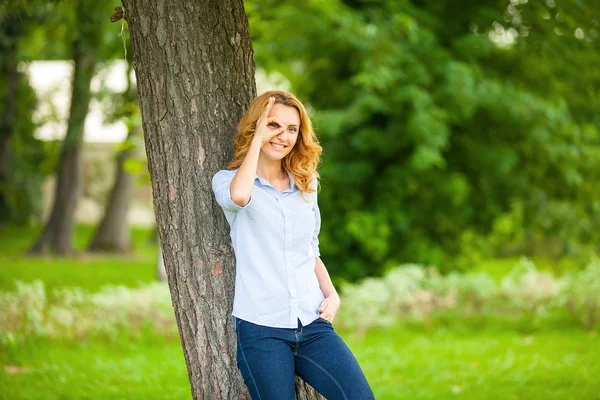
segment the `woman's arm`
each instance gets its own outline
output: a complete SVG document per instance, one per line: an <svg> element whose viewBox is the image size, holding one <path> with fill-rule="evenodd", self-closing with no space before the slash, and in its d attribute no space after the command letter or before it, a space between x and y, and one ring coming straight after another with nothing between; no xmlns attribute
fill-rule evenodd
<svg viewBox="0 0 600 400"><path fill-rule="evenodd" d="M340 303L340 299L335 289L325 266L319 256L315 260L315 271L319 284L321 290L324 294L325 298L318 310L321 314L319 316L332 322Z"/></svg>
<svg viewBox="0 0 600 400"><path fill-rule="evenodd" d="M261 146L260 140L255 137L252 141L247 153L239 169L230 184L230 191L232 201L240 206L244 206L249 202L254 184L260 152Z"/></svg>

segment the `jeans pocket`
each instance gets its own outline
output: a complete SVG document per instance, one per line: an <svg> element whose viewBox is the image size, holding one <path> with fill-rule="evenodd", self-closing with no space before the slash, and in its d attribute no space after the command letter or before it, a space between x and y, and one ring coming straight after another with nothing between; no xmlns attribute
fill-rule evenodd
<svg viewBox="0 0 600 400"><path fill-rule="evenodd" d="M323 321L332 326L332 322L324 318L319 316L318 318Z"/></svg>

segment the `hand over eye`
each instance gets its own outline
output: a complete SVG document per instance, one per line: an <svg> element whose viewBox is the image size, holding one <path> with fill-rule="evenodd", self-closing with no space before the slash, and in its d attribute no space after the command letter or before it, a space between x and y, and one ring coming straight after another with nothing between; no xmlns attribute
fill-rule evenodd
<svg viewBox="0 0 600 400"><path fill-rule="evenodd" d="M274 104L275 98L271 97L261 116L258 120L256 125L255 138L261 139L260 140L261 145L267 143L275 136L281 133L285 130L285 125L276 117L268 117L269 112L273 104Z"/></svg>

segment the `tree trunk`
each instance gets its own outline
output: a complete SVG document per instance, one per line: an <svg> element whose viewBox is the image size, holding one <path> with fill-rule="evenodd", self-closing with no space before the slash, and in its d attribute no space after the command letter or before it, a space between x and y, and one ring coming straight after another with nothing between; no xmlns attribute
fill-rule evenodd
<svg viewBox="0 0 600 400"><path fill-rule="evenodd" d="M148 0L124 0L131 35L133 54L153 196L154 207L172 299L194 399L232 399L249 398L236 365L235 335L230 315L232 307L235 271L228 226L221 209L212 198L211 176L232 158L232 143L237 124L256 92L254 77L255 68L247 18L241 0L190 0L174 2L156 2ZM302 384L299 388L302 399L315 398Z"/></svg>
<svg viewBox="0 0 600 400"><path fill-rule="evenodd" d="M5 194L8 181L9 165L11 142L11 137L14 131L15 121L18 82L17 59L17 48L20 31L19 26L24 22L18 20L14 15L10 14L2 23L2 32L0 32L0 54L2 54L0 61L0 75L4 80L5 92L3 97L0 101L1 107L3 111L0 115L0 227L7 223L11 216L7 199Z"/></svg>
<svg viewBox="0 0 600 400"><path fill-rule="evenodd" d="M136 146L128 143L134 140L140 132L140 127L132 125L131 121L128 121L128 134L126 140L126 146L119 152L117 159L116 178L103 217L89 246L87 251L127 252L131 250L131 237L127 217L131 202L135 192L135 177L129 173L125 171L124 165L126 160L135 155L136 150ZM132 103L137 95L130 80L131 64L129 63L127 70L128 87L124 95L126 99L125 104L128 105Z"/></svg>
<svg viewBox="0 0 600 400"><path fill-rule="evenodd" d="M35 254L45 254L52 250L61 255L69 255L72 251L72 237L74 226L74 216L82 179L81 147L83 140L84 124L91 98L90 84L98 58L98 52L102 42L103 18L103 8L86 6L87 2L77 2L77 18L79 31L73 34L75 38L73 44L74 71L73 78L72 95L67 132L62 148L57 175L54 202L50 218L40 236L30 251Z"/></svg>
<svg viewBox="0 0 600 400"><path fill-rule="evenodd" d="M132 156L134 149L128 148L120 151L117 157L116 179L109 198L103 217L89 246L87 251L128 252L131 250L131 237L127 218L131 202L134 196L135 190L135 177L129 173L125 171L124 166L125 161ZM134 127L128 133L127 140L132 139L136 135L135 131L139 129Z"/></svg>

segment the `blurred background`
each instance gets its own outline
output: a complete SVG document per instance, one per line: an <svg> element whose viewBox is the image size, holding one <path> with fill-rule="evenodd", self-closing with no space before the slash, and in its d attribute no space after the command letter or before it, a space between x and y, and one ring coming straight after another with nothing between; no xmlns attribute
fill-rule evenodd
<svg viewBox="0 0 600 400"><path fill-rule="evenodd" d="M600 342L597 335L600 317L600 1L596 0L434 0L356 0L308 1L245 1L255 54L258 93L275 88L292 91L308 106L323 148L319 202L322 217L321 254L343 300L334 325L356 354L378 399L600 399ZM108 21L119 1L1 3L0 12L0 399L191 399L190 388L167 285L161 268L127 25Z"/></svg>

